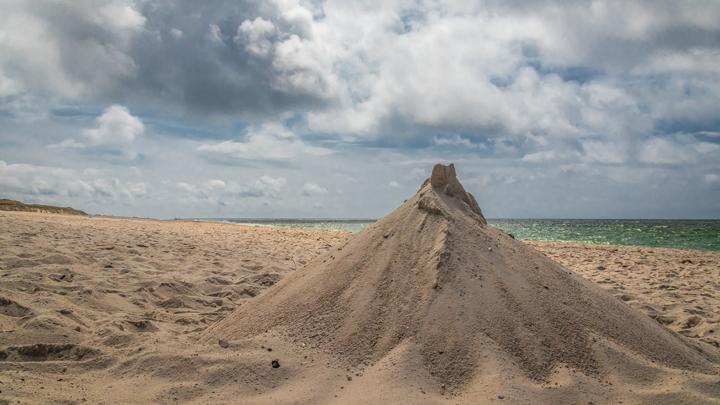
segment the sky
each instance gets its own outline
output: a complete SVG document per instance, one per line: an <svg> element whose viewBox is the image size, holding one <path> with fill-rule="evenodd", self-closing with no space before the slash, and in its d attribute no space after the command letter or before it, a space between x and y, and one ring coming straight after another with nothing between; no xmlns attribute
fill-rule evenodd
<svg viewBox="0 0 720 405"><path fill-rule="evenodd" d="M164 218L189 217L375 218L388 213L416 191L435 163L454 163L465 188L475 195L488 218L720 218L720 1L556 1L372 0L358 1L32 0L0 0L0 197L77 207L91 213Z"/></svg>

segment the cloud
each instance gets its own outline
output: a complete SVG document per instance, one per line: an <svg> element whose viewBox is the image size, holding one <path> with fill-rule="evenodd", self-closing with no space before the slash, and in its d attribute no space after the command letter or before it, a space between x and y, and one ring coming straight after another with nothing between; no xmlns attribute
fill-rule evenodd
<svg viewBox="0 0 720 405"><path fill-rule="evenodd" d="M277 33L275 25L271 22L258 17L253 20L246 20L242 22L238 28L237 33L234 39L236 43L243 44L246 50L251 54L258 57L267 57L270 53Z"/></svg>
<svg viewBox="0 0 720 405"><path fill-rule="evenodd" d="M83 132L84 137L88 139L91 144L96 145L128 145L144 134L145 128L141 120L130 114L129 110L125 107L120 105L112 105L105 110L101 116L97 118L97 127L87 130Z"/></svg>
<svg viewBox="0 0 720 405"><path fill-rule="evenodd" d="M216 2L211 6L183 0L170 5L159 1L104 0L97 2L15 2L4 5L4 40L0 47L0 79L5 75L8 88L30 90L35 95L50 94L61 99L123 100L123 104L155 105L174 113L239 116L255 125L284 113L303 113L309 130L344 139L359 137L378 140L384 137L433 139L440 133L462 133L462 138L474 141L481 137L538 134L554 137L646 135L658 121L691 119L706 122L714 119L714 107L720 95L720 80L714 72L718 61L720 33L710 21L720 15L720 5L704 3L678 4L671 2L564 2L562 8L555 2L494 2L479 4L443 0L432 4L397 2L370 3L275 1L239 5L229 0Z"/></svg>
<svg viewBox="0 0 720 405"><path fill-rule="evenodd" d="M252 161L271 160L287 160L301 155L322 156L332 153L329 149L307 145L299 137L282 125L274 124L266 124L258 128L251 129L246 133L244 141L227 140L219 143L200 145L197 150L203 155L211 159L220 159L226 161L239 161L248 160Z"/></svg>
<svg viewBox="0 0 720 405"><path fill-rule="evenodd" d="M83 143L71 138L69 138L57 143L48 145L48 148L53 149L82 149L86 148L86 144Z"/></svg>
<svg viewBox="0 0 720 405"><path fill-rule="evenodd" d="M312 196L316 194L323 194L329 192L326 188L314 183L305 183L302 188L301 194L304 196L308 197Z"/></svg>
<svg viewBox="0 0 720 405"><path fill-rule="evenodd" d="M684 133L667 138L653 138L644 143L639 154L639 160L644 163L666 165L697 164L708 161L712 162L716 162L720 161L720 144L705 142L698 142Z"/></svg>
<svg viewBox="0 0 720 405"><path fill-rule="evenodd" d="M332 56L323 44L314 41L314 17L310 10L301 5L297 1L285 0L270 2L274 7L274 12L268 20L260 17L243 21L238 27L234 41L251 55L268 63L274 74L270 82L271 87L277 91L298 96L304 96L324 100L336 98L339 84L337 76L332 70Z"/></svg>
<svg viewBox="0 0 720 405"><path fill-rule="evenodd" d="M13 197L24 199L28 198L32 200L66 202L72 200L81 202L81 206L92 203L99 204L105 202L116 202L132 203L136 200L147 196L150 189L147 183L141 182L128 182L122 181L115 177L100 177L92 170L79 171L71 169L27 164L9 164L4 161L0 160L0 188Z"/></svg>
<svg viewBox="0 0 720 405"><path fill-rule="evenodd" d="M535 138L537 145L528 148L529 151L521 158L521 161L536 164L582 163L601 164L621 164L629 161L631 157L627 142L617 140L613 143L606 139L588 138L579 138L570 142L552 142L542 138L541 139Z"/></svg>
<svg viewBox="0 0 720 405"><path fill-rule="evenodd" d="M51 149L84 150L116 157L133 160L139 157L139 153L130 148L145 132L145 126L139 118L132 115L126 107L119 105L112 105L105 109L103 113L95 120L95 127L83 130L80 138L67 138L60 142L47 145Z"/></svg>
<svg viewBox="0 0 720 405"><path fill-rule="evenodd" d="M208 30L206 36L207 40L212 43L219 45L222 45L224 42L222 33L221 29L218 25L214 24L208 24Z"/></svg>
<svg viewBox="0 0 720 405"><path fill-rule="evenodd" d="M393 188L400 188L400 184L396 181L393 180L388 183L388 187Z"/></svg>
<svg viewBox="0 0 720 405"><path fill-rule="evenodd" d="M542 151L537 152L529 153L522 157L522 161L533 163L550 162L559 161L560 157L556 151L552 150L548 150Z"/></svg>
<svg viewBox="0 0 720 405"><path fill-rule="evenodd" d="M0 160L74 170L75 175L88 166L99 168L106 179L119 178L123 185L140 179L126 170L129 157L160 196L151 192L155 212L190 212L178 196L192 195L199 211L209 197L232 213L233 201L250 213L312 213L289 203L308 178L333 192L314 194L312 201L374 216L392 206L381 202L391 179L403 187L426 178L431 163L456 162L481 191L485 186L499 189L486 197L488 212L555 213L583 214L555 197L598 202L582 206L611 214L633 212L675 215L685 203L687 213L717 217L717 207L700 203L719 199L712 174L717 174L720 79L716 67L720 60L720 3L656 0L590 2L586 1L373 1L367 2L274 0L263 2L165 0L40 0L0 2ZM656 206L656 210L611 211L625 202L599 201L600 196L636 195L632 207ZM261 176L299 185L279 188L273 203ZM672 195L657 195L660 189L675 191ZM523 209L529 200L538 212ZM369 185L368 177L387 181Z"/></svg>
<svg viewBox="0 0 720 405"><path fill-rule="evenodd" d="M484 145L475 143L468 139L456 134L449 136L435 136L433 139L433 144L439 147L455 147L459 148L472 149L477 148L484 149L485 147Z"/></svg>
<svg viewBox="0 0 720 405"><path fill-rule="evenodd" d="M206 201L214 204L223 205L232 204L240 200L251 198L270 198L275 199L279 198L279 194L285 186L287 181L285 178L263 175L257 180L244 184L233 181L225 181L217 179L212 179L199 184L192 184L185 182L178 182L175 187L182 192L185 196L197 201Z"/></svg>
<svg viewBox="0 0 720 405"><path fill-rule="evenodd" d="M131 54L131 40L143 30L146 20L131 0L101 0L96 2L80 1L48 1L28 2L16 1L2 2L0 16L0 71L7 75L12 71L12 81L24 92L31 92L39 103L43 102L42 97L64 100L76 100L80 98L119 90L118 85L121 80L132 78L137 71L137 66Z"/></svg>
<svg viewBox="0 0 720 405"><path fill-rule="evenodd" d="M171 28L170 31L171 35L177 39L181 39L182 38L184 34L182 30L175 28Z"/></svg>

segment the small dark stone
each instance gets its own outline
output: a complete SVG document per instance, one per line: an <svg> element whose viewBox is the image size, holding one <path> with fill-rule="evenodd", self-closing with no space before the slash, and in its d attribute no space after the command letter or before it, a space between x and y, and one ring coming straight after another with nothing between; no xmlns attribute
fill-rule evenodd
<svg viewBox="0 0 720 405"><path fill-rule="evenodd" d="M512 238L512 239L516 239L514 235L510 233L508 233L508 236Z"/></svg>
<svg viewBox="0 0 720 405"><path fill-rule="evenodd" d="M601 270L600 271L607 269L603 266L597 266L597 270Z"/></svg>
<svg viewBox="0 0 720 405"><path fill-rule="evenodd" d="M272 368L279 368L280 366L280 364L278 360L272 360L271 364Z"/></svg>
<svg viewBox="0 0 720 405"><path fill-rule="evenodd" d="M272 352L272 348L268 347L267 350L268 352Z"/></svg>
<svg viewBox="0 0 720 405"><path fill-rule="evenodd" d="M223 348L227 348L229 347L229 343L227 341L223 340L219 340L218 343L219 346Z"/></svg>
<svg viewBox="0 0 720 405"><path fill-rule="evenodd" d="M503 398L504 400L504 396L502 395L498 395L497 398L502 400Z"/></svg>

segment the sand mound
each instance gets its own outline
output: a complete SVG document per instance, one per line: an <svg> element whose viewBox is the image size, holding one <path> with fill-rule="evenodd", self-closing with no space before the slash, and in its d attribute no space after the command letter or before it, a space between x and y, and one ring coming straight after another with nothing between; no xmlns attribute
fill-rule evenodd
<svg viewBox="0 0 720 405"><path fill-rule="evenodd" d="M638 357L658 366L716 374L717 354L663 328L658 323L522 243L487 225L475 199L459 183L453 166L437 165L419 191L399 208L353 237L346 245L309 263L305 269L295 272L206 331L203 341L238 340L271 332L283 336L288 342L320 349L350 367L373 367L398 352L411 352L403 357L423 366L414 373L427 376L443 388L456 391L483 372L488 357L505 359L532 380L545 381L557 367L568 367L592 378L612 369L632 366Z"/></svg>

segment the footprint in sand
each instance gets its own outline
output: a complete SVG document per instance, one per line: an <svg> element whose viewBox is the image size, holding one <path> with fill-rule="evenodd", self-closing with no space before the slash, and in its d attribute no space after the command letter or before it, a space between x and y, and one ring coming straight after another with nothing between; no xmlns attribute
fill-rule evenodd
<svg viewBox="0 0 720 405"><path fill-rule="evenodd" d="M6 298L0 296L0 314L12 317L21 318L32 314L32 311L28 308L19 304L16 302Z"/></svg>
<svg viewBox="0 0 720 405"><path fill-rule="evenodd" d="M46 256L38 260L39 263L49 265L53 264L62 265L68 265L73 263L75 261L71 258L63 255L57 254Z"/></svg>
<svg viewBox="0 0 720 405"><path fill-rule="evenodd" d="M72 282L74 278L75 274L75 273L69 270L65 269L60 273L53 273L48 275L47 277L56 282Z"/></svg>
<svg viewBox="0 0 720 405"><path fill-rule="evenodd" d="M140 320L126 320L126 323L130 325L133 330L137 332L154 332L159 330L150 320L144 319Z"/></svg>
<svg viewBox="0 0 720 405"><path fill-rule="evenodd" d="M0 361L29 362L62 361L77 361L88 360L96 357L101 354L98 350L73 344L47 344L39 343L34 345L22 346L12 346L0 351Z"/></svg>

